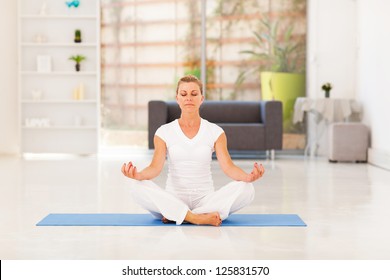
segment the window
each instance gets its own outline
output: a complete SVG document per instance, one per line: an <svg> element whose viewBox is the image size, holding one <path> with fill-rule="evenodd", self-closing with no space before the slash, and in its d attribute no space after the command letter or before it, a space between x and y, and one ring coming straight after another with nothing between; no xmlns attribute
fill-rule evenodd
<svg viewBox="0 0 390 280"><path fill-rule="evenodd" d="M206 7L206 28L202 30L201 21L202 17L201 0L130 0L124 1L102 0L102 26L101 30L102 62L102 119L103 145L129 145L147 147L147 105L149 100L174 100L176 81L182 76L189 73L200 76L201 62L201 32L206 31L207 40L206 55L206 98L210 100L258 100L262 98L259 66L265 69L274 67L277 61L251 55L250 50L271 54L273 50L270 43L276 42L283 47L289 42L292 47L296 41L304 47L306 39L306 0L249 0L245 1L233 0L208 0ZM257 39L254 32L262 36L277 29L275 37L256 45ZM300 66L300 73L304 73L305 57L305 50L294 50L303 52L301 56L290 62ZM302 128L294 126L285 127L285 133L302 135ZM304 136L300 136L301 143ZM295 27L289 32L291 26ZM282 42L287 38L288 42Z"/></svg>

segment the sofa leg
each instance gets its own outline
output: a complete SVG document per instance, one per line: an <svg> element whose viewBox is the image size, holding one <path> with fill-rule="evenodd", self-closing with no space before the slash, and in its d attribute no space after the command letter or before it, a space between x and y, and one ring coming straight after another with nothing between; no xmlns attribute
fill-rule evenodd
<svg viewBox="0 0 390 280"><path fill-rule="evenodd" d="M266 150L266 159L269 159L274 160L275 158L275 150L273 149L271 150Z"/></svg>
<svg viewBox="0 0 390 280"><path fill-rule="evenodd" d="M274 160L275 158L275 151L273 148L271 151L271 157L270 155L271 160Z"/></svg>

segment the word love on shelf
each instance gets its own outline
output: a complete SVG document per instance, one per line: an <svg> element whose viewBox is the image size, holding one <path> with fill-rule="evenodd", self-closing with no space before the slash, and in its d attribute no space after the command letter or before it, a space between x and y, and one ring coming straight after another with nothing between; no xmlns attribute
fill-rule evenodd
<svg viewBox="0 0 390 280"><path fill-rule="evenodd" d="M49 118L26 118L25 121L25 126L28 127L50 127L51 123Z"/></svg>

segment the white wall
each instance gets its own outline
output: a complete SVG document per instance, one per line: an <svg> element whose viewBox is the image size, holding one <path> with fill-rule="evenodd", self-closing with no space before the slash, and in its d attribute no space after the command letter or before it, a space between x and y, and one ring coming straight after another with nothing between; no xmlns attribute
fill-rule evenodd
<svg viewBox="0 0 390 280"><path fill-rule="evenodd" d="M358 88L358 98L364 105L365 112L363 121L371 128L371 147L369 155L369 161L380 166L390 168L390 83L390 34L389 30L390 22L390 1L386 0L358 0L358 23L359 29L358 44L359 48L357 90Z"/></svg>
<svg viewBox="0 0 390 280"><path fill-rule="evenodd" d="M324 93L321 89L322 84L328 82L332 83L333 87L331 93L331 97L338 98L354 98L356 94L355 86L356 82L356 44L357 40L356 15L356 0L308 0L308 84L308 91L307 95L314 98L324 97Z"/></svg>
<svg viewBox="0 0 390 280"><path fill-rule="evenodd" d="M17 154L19 150L18 139L18 131L17 120L18 116L17 95L17 1L11 1L1 0L0 19L0 53L2 57L0 65L0 154Z"/></svg>
<svg viewBox="0 0 390 280"><path fill-rule="evenodd" d="M320 98L324 97L324 93L321 88L322 84L329 82L334 86L331 92L331 98L349 98L353 99L356 97L357 37L357 6L355 0L308 0L308 31L307 96L314 98ZM327 149L327 134L326 125L322 122L319 126L315 123L313 114L309 114L309 126L308 135L310 139L317 138L319 145L317 152L318 155L322 156L326 155Z"/></svg>

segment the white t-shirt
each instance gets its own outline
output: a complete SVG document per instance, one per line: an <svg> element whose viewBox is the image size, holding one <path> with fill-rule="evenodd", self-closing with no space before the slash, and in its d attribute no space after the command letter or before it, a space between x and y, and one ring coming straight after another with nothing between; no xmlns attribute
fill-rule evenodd
<svg viewBox="0 0 390 280"><path fill-rule="evenodd" d="M166 143L167 150L168 166L167 190L180 194L185 194L193 192L199 193L208 193L214 190L213 182L211 174L211 168L212 154L214 151L214 145L219 136L223 133L223 129L217 125L206 120L202 119L198 133L191 139L186 136L181 129L177 119L167 124L163 125L154 133Z"/></svg>

